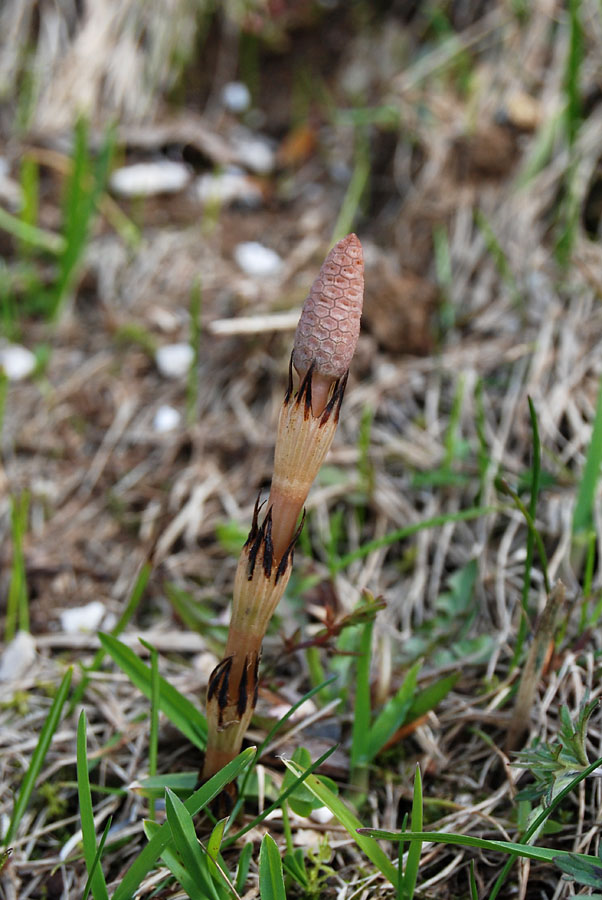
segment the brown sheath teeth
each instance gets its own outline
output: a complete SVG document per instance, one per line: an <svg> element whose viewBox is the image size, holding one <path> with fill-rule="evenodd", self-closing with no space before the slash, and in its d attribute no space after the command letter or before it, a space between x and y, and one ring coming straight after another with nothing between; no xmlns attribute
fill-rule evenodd
<svg viewBox="0 0 602 900"><path fill-rule="evenodd" d="M301 520L294 534L281 559L276 572L275 580L275 584L277 584L279 580L285 573L290 563L292 565L294 550L297 541L303 528L306 516L306 511L304 508Z"/></svg>
<svg viewBox="0 0 602 900"><path fill-rule="evenodd" d="M227 692L230 670L232 665L233 657L230 656L220 661L211 674L208 685L208 700L211 700L219 688L218 703L222 707L221 697L223 685L225 679L226 689Z"/></svg>

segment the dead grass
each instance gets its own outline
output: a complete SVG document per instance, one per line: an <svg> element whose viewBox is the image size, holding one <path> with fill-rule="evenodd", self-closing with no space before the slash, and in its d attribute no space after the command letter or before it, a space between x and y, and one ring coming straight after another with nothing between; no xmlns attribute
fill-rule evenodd
<svg viewBox="0 0 602 900"><path fill-rule="evenodd" d="M502 749L509 723L509 666L519 618L526 536L524 520L494 488L499 470L514 485L531 463L532 442L527 397L536 405L546 471L554 477L541 493L536 520L549 556L549 577L567 585L564 635L539 683L529 737L548 741L556 735L561 704L575 712L583 698L599 696L599 629L579 634L582 571L571 555L572 504L589 443L602 365L602 258L599 210L596 235L590 230L600 183L602 27L599 4L583 0L585 56L579 73L585 113L573 152L580 213L569 266L561 268L554 254L556 219L570 161L560 136L537 172L525 180L546 126L563 112L567 27L562 3L536 3L522 22L506 3L446 3L454 25L447 38L435 41L421 10L404 23L392 12L355 30L328 13L304 30L288 29L289 57L267 53L266 66L292 80L299 47L313 46L311 56L338 109L389 105L400 113L400 129L370 128L371 192L355 224L367 252L365 325L330 462L338 478L317 485L309 499L312 562L298 554L299 569L319 574L341 613L351 611L365 586L387 601L376 625L375 684L396 686L410 639L433 622L450 575L475 558L478 564L471 635L492 638L487 659L425 663L424 676L461 666L463 677L442 705L380 766L363 820L368 825L397 828L411 798L411 774L418 759L424 776L429 827L508 839L517 833L514 795L523 771L510 767ZM36 660L19 678L3 685L0 713L0 823L5 823L50 703L48 696L69 663L90 662L97 639L62 634L59 611L98 599L119 616L143 560L153 558L153 574L128 642L141 633L161 650L161 673L193 701L201 704L216 645L182 628L165 596L167 582L186 589L225 620L235 563L216 539L216 525L230 520L248 528L257 491L268 487L277 412L284 389L293 324L275 327L271 315L298 308L327 246L354 162L352 129L313 100L311 121L319 148L264 182L266 202L257 210L224 209L211 224L193 194L126 207L141 227L141 243L131 247L102 220L89 246L82 280L72 306L56 328L28 321L21 337L27 345L48 344L52 354L41 378L8 389L2 436L3 493L0 497L0 596L6 597L11 568L10 496L27 489L32 496L25 554ZM115 110L142 121L149 144L132 138L130 156L158 153L172 133L177 150L204 154L198 168L226 161L233 125L226 114L198 116L186 102L177 117L146 114L172 75L159 69L131 103L128 74L152 65L153 54L187 28L195 4L180 2L178 14L159 18L145 57L118 22L113 61L133 50L110 85L82 48L92 23L81 22L68 40L58 23L63 59L54 65L33 119L37 138L5 130L0 145L15 174L22 145L59 146L47 122L65 127L71 115L65 84L82 86L72 67L83 73L97 122ZM148 702L108 664L92 680L85 696L95 783L120 792L94 796L97 832L113 814L112 834L125 840L106 856L105 869L115 881L142 844L146 802L128 788L148 767ZM75 715L55 735L39 783L49 790L27 813L0 883L6 899L80 896L86 877L79 846L75 770ZM196 276L202 283L202 328L196 420L162 436L151 426L157 407L166 403L186 413L186 384L161 378L146 347L131 338L133 325L155 344L189 340L188 298ZM412 540L373 552L330 579L323 540L333 511L344 510L344 553L399 527L478 505L497 506L497 513L420 532ZM468 852L425 844L420 871L424 897L466 897ZM302 695L309 684L302 654L282 654L282 641L273 635L266 647L264 711ZM601 801L599 779L590 779L567 804L565 827L555 839L562 848L595 853ZM378 883L355 885L349 873L358 862L345 835L327 829L333 851L331 897L384 896ZM232 248L242 239L261 239L285 259L280 275L263 283L236 270ZM553 868L534 865L516 869L511 896L561 898L572 893ZM159 771L196 770L200 763L194 750L161 719ZM451 469L464 478L418 485L414 476L440 470L449 455L449 426L458 390L463 392ZM373 411L369 456L373 489L361 494L357 433L366 407ZM331 772L346 781L348 712L325 717L321 733L343 735ZM292 121L292 111L266 82L258 95L268 135L271 122ZM432 234L439 227L446 235L452 281L438 284ZM56 221L57 173L44 168L40 219ZM501 861L483 855L476 861L480 896L487 896ZM308 625L301 609L285 601L279 627L286 636ZM33 4L11 2L1 12L22 37ZM488 463L479 474L477 385L481 385ZM531 590L533 618L546 601L537 560ZM601 713L590 722L591 757L602 754ZM347 38L334 64L323 55L338 27ZM299 730L293 740L319 750L321 737ZM16 245L1 237L8 267L17 259ZM442 301L454 319L447 331L439 328ZM47 46L38 38L35 65L46 66ZM217 32L224 54L233 52L226 28ZM354 495L362 497L363 524L353 515ZM4 79L19 66L4 55ZM151 896L157 878L148 878L140 896ZM197 130L178 131L189 112ZM250 330L235 325L247 317L260 324ZM504 256L496 259L489 232Z"/></svg>

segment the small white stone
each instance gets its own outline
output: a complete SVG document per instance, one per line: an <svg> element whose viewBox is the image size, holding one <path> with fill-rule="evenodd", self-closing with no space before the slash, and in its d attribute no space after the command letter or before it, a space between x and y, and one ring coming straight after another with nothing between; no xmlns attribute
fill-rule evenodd
<svg viewBox="0 0 602 900"><path fill-rule="evenodd" d="M162 346L158 348L155 355L155 359L158 370L164 377L177 379L185 377L188 373L193 362L194 356L192 347L186 343L177 343Z"/></svg>
<svg viewBox="0 0 602 900"><path fill-rule="evenodd" d="M172 431L176 429L180 423L181 419L180 412L173 407L166 405L162 405L157 410L153 419L153 428L156 432L163 433Z"/></svg>
<svg viewBox="0 0 602 900"><path fill-rule="evenodd" d="M61 629L65 632L71 634L82 632L93 632L98 629L105 615L106 611L105 605L100 601L96 600L89 603L84 606L67 609L61 611L60 616Z"/></svg>
<svg viewBox="0 0 602 900"><path fill-rule="evenodd" d="M34 662L36 653L36 642L29 632L19 631L1 655L0 660L0 682L15 681L21 678L28 670Z"/></svg>
<svg viewBox="0 0 602 900"><path fill-rule="evenodd" d="M322 825L326 824L331 821L333 817L333 813L325 806L322 806L315 809L310 813L310 818L315 822Z"/></svg>
<svg viewBox="0 0 602 900"><path fill-rule="evenodd" d="M152 162L142 162L116 169L110 176L110 188L117 195L123 197L141 197L167 193L176 193L183 189L189 182L191 178L191 172L185 164L166 159Z"/></svg>
<svg viewBox="0 0 602 900"><path fill-rule="evenodd" d="M29 350L21 345L11 344L0 349L0 368L10 381L19 381L28 377L35 369L37 362L35 355Z"/></svg>
<svg viewBox="0 0 602 900"><path fill-rule="evenodd" d="M247 175L239 170L232 170L219 174L208 174L200 176L197 180L196 185L197 194L202 204L218 204L223 205L237 202L246 206L255 207L260 205L263 198L259 186Z"/></svg>
<svg viewBox="0 0 602 900"><path fill-rule="evenodd" d="M273 143L266 137L255 133L240 125L230 135L231 141L235 149L238 163L258 174L266 175L274 170L276 162L276 155Z"/></svg>
<svg viewBox="0 0 602 900"><path fill-rule="evenodd" d="M243 82L234 81L226 84L222 90L222 101L226 109L233 113L241 113L248 109L251 103L251 95L249 89Z"/></svg>
<svg viewBox="0 0 602 900"><path fill-rule="evenodd" d="M234 250L234 256L237 263L244 273L251 276L263 277L276 275L283 266L282 260L276 252L258 242L253 241L251 242L244 242L237 245Z"/></svg>

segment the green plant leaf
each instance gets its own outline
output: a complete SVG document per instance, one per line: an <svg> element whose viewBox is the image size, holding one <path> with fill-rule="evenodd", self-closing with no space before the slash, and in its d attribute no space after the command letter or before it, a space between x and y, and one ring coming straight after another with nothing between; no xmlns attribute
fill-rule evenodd
<svg viewBox="0 0 602 900"><path fill-rule="evenodd" d="M186 698L161 676L159 676L159 707L175 726L198 748L204 749L206 744L207 727L205 718L191 701ZM150 700L152 696L152 670L130 649L111 635L100 633L99 638L102 645L116 663L125 673L136 687Z"/></svg>
<svg viewBox="0 0 602 900"><path fill-rule="evenodd" d="M243 893L248 874L253 851L253 842L248 842L243 848L240 854L238 862L235 884L235 889L238 894Z"/></svg>
<svg viewBox="0 0 602 900"><path fill-rule="evenodd" d="M9 844L15 835L22 817L27 807L33 791L36 780L39 775L52 739L60 720L63 707L67 697L71 683L72 669L69 668L63 678L52 703L47 717L41 730L37 745L28 768L24 775L8 829L3 842L5 846Z"/></svg>
<svg viewBox="0 0 602 900"><path fill-rule="evenodd" d="M89 871L88 877L82 895L82 900L86 900L92 887L92 881L95 876L96 869L100 866L100 862L106 841L112 822L112 817L109 817L107 821L97 849L91 869Z"/></svg>
<svg viewBox="0 0 602 900"><path fill-rule="evenodd" d="M413 900L418 873L422 842L416 841L411 844L403 876L400 886L400 900ZM420 769L417 764L415 776L411 818L411 831L422 831L423 821L423 809L422 786Z"/></svg>
<svg viewBox="0 0 602 900"><path fill-rule="evenodd" d="M567 851L560 851L556 849L536 847L521 843L480 839L469 835L461 835L444 832L392 832L384 830L368 828L360 828L360 834L365 836L392 841L414 841L449 844L501 852L516 857L521 857L546 862L555 861L556 857L568 856L572 855L587 861L591 861L596 858L578 854L571 854Z"/></svg>
<svg viewBox="0 0 602 900"><path fill-rule="evenodd" d="M208 900L208 895L214 900L210 883L204 879L201 886L189 872L178 854L172 846L167 846L161 854L161 858L174 877L186 892L191 900ZM143 824L145 834L149 842L159 831L161 826L150 820L145 820Z"/></svg>
<svg viewBox="0 0 602 900"><path fill-rule="evenodd" d="M357 672L351 748L351 767L352 773L358 766L365 765L370 759L369 751L371 711L370 682L370 670L373 624L373 620L366 622L362 630L357 665Z"/></svg>
<svg viewBox="0 0 602 900"><path fill-rule="evenodd" d="M592 432L582 476L579 486L573 516L573 523L572 527L573 535L577 536L592 528L592 513L595 495L599 478L602 461L602 379L598 391L597 402Z"/></svg>
<svg viewBox="0 0 602 900"><path fill-rule="evenodd" d="M209 870L213 876L220 880L223 876L215 862L219 859L221 843L223 839L225 827L228 821L227 816L216 823L209 838L206 849ZM220 865L222 865L222 860L220 859Z"/></svg>
<svg viewBox="0 0 602 900"><path fill-rule="evenodd" d="M141 882L171 841L171 834L169 823L165 823L157 831L126 872L121 882L114 893L112 900L130 900ZM185 801L184 806L190 815L195 815L209 804L213 798L219 794L225 786L236 778L252 762L257 748L249 747L240 754L209 780Z"/></svg>
<svg viewBox="0 0 602 900"><path fill-rule="evenodd" d="M134 783L131 790L143 797L158 799L163 797L165 792L165 788L169 787L174 793L188 797L198 782L198 772L183 772L181 773L172 773L146 777Z"/></svg>
<svg viewBox="0 0 602 900"><path fill-rule="evenodd" d="M305 865L304 854L302 848L297 848L291 853L286 854L283 858L283 869L305 889L309 887L309 880L307 876Z"/></svg>
<svg viewBox="0 0 602 900"><path fill-rule="evenodd" d="M602 861L599 857L595 860L587 861L576 856L571 853L568 858L559 857L555 857L554 861L564 874L568 876L580 885L598 888L602 888Z"/></svg>
<svg viewBox="0 0 602 900"><path fill-rule="evenodd" d="M389 739L406 720L414 699L417 678L421 667L421 662L417 662L408 672L402 684L394 696L387 702L369 730L367 750L367 757L369 761L374 759Z"/></svg>
<svg viewBox="0 0 602 900"><path fill-rule="evenodd" d="M310 774L305 779L304 784L333 814L337 820L348 832L365 854L377 868L393 885L397 885L397 870L376 842L365 834L358 831L361 827L361 823L341 799L330 791L317 776ZM283 759L284 764L297 775L301 775L299 766L291 760Z"/></svg>
<svg viewBox="0 0 602 900"><path fill-rule="evenodd" d="M205 858L198 842L193 822L190 814L184 805L174 793L166 788L166 807L167 819L172 836L173 844L181 859L186 870L198 885L205 885L205 891L209 887L205 869Z"/></svg>
<svg viewBox="0 0 602 900"><path fill-rule="evenodd" d="M102 868L95 863L97 856L97 849L94 819L90 788L86 741L86 721L85 710L82 710L79 719L77 733L77 772L78 794L82 831L83 851L94 900L108 900L108 892Z"/></svg>
<svg viewBox="0 0 602 900"><path fill-rule="evenodd" d="M322 804L303 784L299 784L288 797L288 803L295 814L302 817L307 817ZM298 747L295 751L292 760L305 770L311 766L311 757L309 751L303 747ZM282 783L282 790L285 791L293 785L297 779L291 770L287 770ZM325 777L320 778L335 794L339 791L336 783Z"/></svg>
<svg viewBox="0 0 602 900"><path fill-rule="evenodd" d="M259 858L259 888L261 900L286 900L286 894L283 875L282 861L278 847L270 835L266 834L262 841Z"/></svg>
<svg viewBox="0 0 602 900"><path fill-rule="evenodd" d="M419 692L413 700L407 714L406 719L407 722L412 722L436 707L447 695L453 688L460 676L461 672L455 672L434 682Z"/></svg>

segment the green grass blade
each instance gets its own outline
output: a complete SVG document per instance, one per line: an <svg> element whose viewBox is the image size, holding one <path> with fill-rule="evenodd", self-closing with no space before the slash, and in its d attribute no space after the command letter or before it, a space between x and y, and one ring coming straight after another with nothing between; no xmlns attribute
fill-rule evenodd
<svg viewBox="0 0 602 900"><path fill-rule="evenodd" d="M253 842L248 842L243 848L240 854L238 862L235 885L235 889L238 894L242 893L244 890L248 875L251 860L253 852Z"/></svg>
<svg viewBox="0 0 602 900"><path fill-rule="evenodd" d="M215 890L211 880L207 876L204 856L199 844L192 819L184 805L172 791L166 789L166 807L167 819L171 833L174 846L182 861L186 870L197 885L202 886L206 892L217 899Z"/></svg>
<svg viewBox="0 0 602 900"><path fill-rule="evenodd" d="M520 857L536 860L542 862L553 862L555 857L574 855L569 851L547 848L542 848L516 842L489 840L478 838L468 835L462 835L445 832L390 832L385 830L366 828L361 828L360 835L391 841L408 841L425 843L429 842L455 845L500 852L510 855L514 858ZM588 861L592 861L598 858L579 854L578 857Z"/></svg>
<svg viewBox="0 0 602 900"><path fill-rule="evenodd" d="M149 776L152 777L156 775L157 769L158 745L159 684L158 653L155 647L140 638L140 643L150 652L151 664L151 698L150 721L149 750ZM155 820L155 801L152 796L149 801L149 819Z"/></svg>
<svg viewBox="0 0 602 900"><path fill-rule="evenodd" d="M174 877L187 894L190 900L207 900L207 889L201 887L187 869L173 847L167 846L161 854L161 858ZM145 820L143 825L145 834L149 842L159 831L161 826L156 823L149 820Z"/></svg>
<svg viewBox="0 0 602 900"><path fill-rule="evenodd" d="M592 513L602 460L602 379L599 388L592 434L581 481L579 485L573 517L573 523L572 530L575 537L592 529Z"/></svg>
<svg viewBox="0 0 602 900"><path fill-rule="evenodd" d="M141 567L128 601L116 624L110 633L114 638L118 637L123 631L134 614L141 600L149 580L152 570L152 565L146 561ZM89 673L99 670L107 652L101 646L97 651L90 665L86 668L82 679L74 691L68 710L69 715L82 699L89 682Z"/></svg>
<svg viewBox="0 0 602 900"><path fill-rule="evenodd" d="M97 867L99 867L107 837L112 823L112 816L107 820L100 842L96 851L95 857L86 882L82 896L82 900L86 900L90 892L92 885L92 880L94 877Z"/></svg>
<svg viewBox="0 0 602 900"><path fill-rule="evenodd" d="M451 522L460 522L480 518L492 513L500 513L500 507L492 506L485 506L462 510L456 513L444 514L395 530L378 538L363 544L355 550L341 557L332 567L335 574L345 569L352 563L369 555L374 551L389 546L414 535L423 530L441 526Z"/></svg>
<svg viewBox="0 0 602 900"><path fill-rule="evenodd" d="M198 748L204 749L206 744L207 727L205 718L190 700L186 698L161 676L159 676L159 707L175 726ZM150 700L152 696L152 670L130 649L111 635L100 633L99 638L103 647L139 690Z"/></svg>
<svg viewBox="0 0 602 900"><path fill-rule="evenodd" d="M20 242L27 243L55 255L59 255L65 251L66 243L63 237L35 226L31 225L12 215L0 207L0 228L17 238Z"/></svg>
<svg viewBox="0 0 602 900"><path fill-rule="evenodd" d="M471 860L470 863L469 874L469 878L470 900L479 900L474 867L474 860Z"/></svg>
<svg viewBox="0 0 602 900"><path fill-rule="evenodd" d="M348 832L364 853L376 867L393 885L397 885L397 870L383 851L373 839L366 834L358 831L362 826L356 817L340 798L331 792L314 774L305 777L304 784L333 814L337 820ZM300 767L290 760L283 760L286 766L296 775L300 775Z"/></svg>
<svg viewBox="0 0 602 900"><path fill-rule="evenodd" d="M79 718L77 733L77 772L78 794L81 821L84 856L94 900L108 900L108 892L102 868L95 862L98 854L89 778L86 739L86 719L85 712L83 709Z"/></svg>
<svg viewBox="0 0 602 900"><path fill-rule="evenodd" d="M177 773L164 774L146 777L136 782L132 789L138 794L148 798L152 797L156 799L164 797L165 789L167 786L179 796L188 797L194 789L198 783L198 772L179 772Z"/></svg>
<svg viewBox="0 0 602 900"><path fill-rule="evenodd" d="M436 681L426 687L417 694L412 703L406 717L406 722L411 722L435 708L447 695L451 691L458 680L461 673L455 672Z"/></svg>
<svg viewBox="0 0 602 900"><path fill-rule="evenodd" d="M259 857L259 888L261 900L286 900L286 893L285 889L281 856L277 845L270 835L266 834L262 840Z"/></svg>
<svg viewBox="0 0 602 900"><path fill-rule="evenodd" d="M114 893L112 900L130 900L144 878L171 841L171 833L169 824L165 823L157 831L126 872L121 882ZM249 747L240 754L194 793L184 802L184 806L190 815L195 815L204 808L222 791L224 787L232 781L251 763L256 751L255 747Z"/></svg>
<svg viewBox="0 0 602 900"><path fill-rule="evenodd" d="M371 168L370 151L366 133L358 130L356 134L354 168L349 183L333 232L333 242L338 241L351 231L368 184Z"/></svg>
<svg viewBox="0 0 602 900"><path fill-rule="evenodd" d="M401 900L413 900L419 867L419 861L423 842L417 841L411 843L401 886ZM422 785L420 769L417 764L416 768L411 817L411 831L420 832L423 826L423 806Z"/></svg>
<svg viewBox="0 0 602 900"><path fill-rule="evenodd" d="M72 671L70 667L65 674L55 696L41 731L37 745L28 768L25 773L17 799L15 803L9 827L4 840L4 845L8 845L15 835L19 824L31 797L38 776L42 767L53 736L58 726L71 683Z"/></svg>
<svg viewBox="0 0 602 900"><path fill-rule="evenodd" d="M368 750L370 734L371 709L370 686L370 668L373 624L373 620L366 622L362 631L359 653L357 660L357 673L350 763L352 772L359 766L367 763L369 759Z"/></svg>
<svg viewBox="0 0 602 900"><path fill-rule="evenodd" d="M225 827L229 819L226 817L217 822L213 829L206 847L206 851L208 859L208 867L211 874L218 879L222 879L222 874L215 861L219 858L221 844L224 836Z"/></svg>
<svg viewBox="0 0 602 900"><path fill-rule="evenodd" d="M416 689L416 682L422 663L417 661L408 672L402 684L394 696L386 704L369 730L367 753L368 761L373 760L390 738L407 719L407 715L412 705Z"/></svg>

